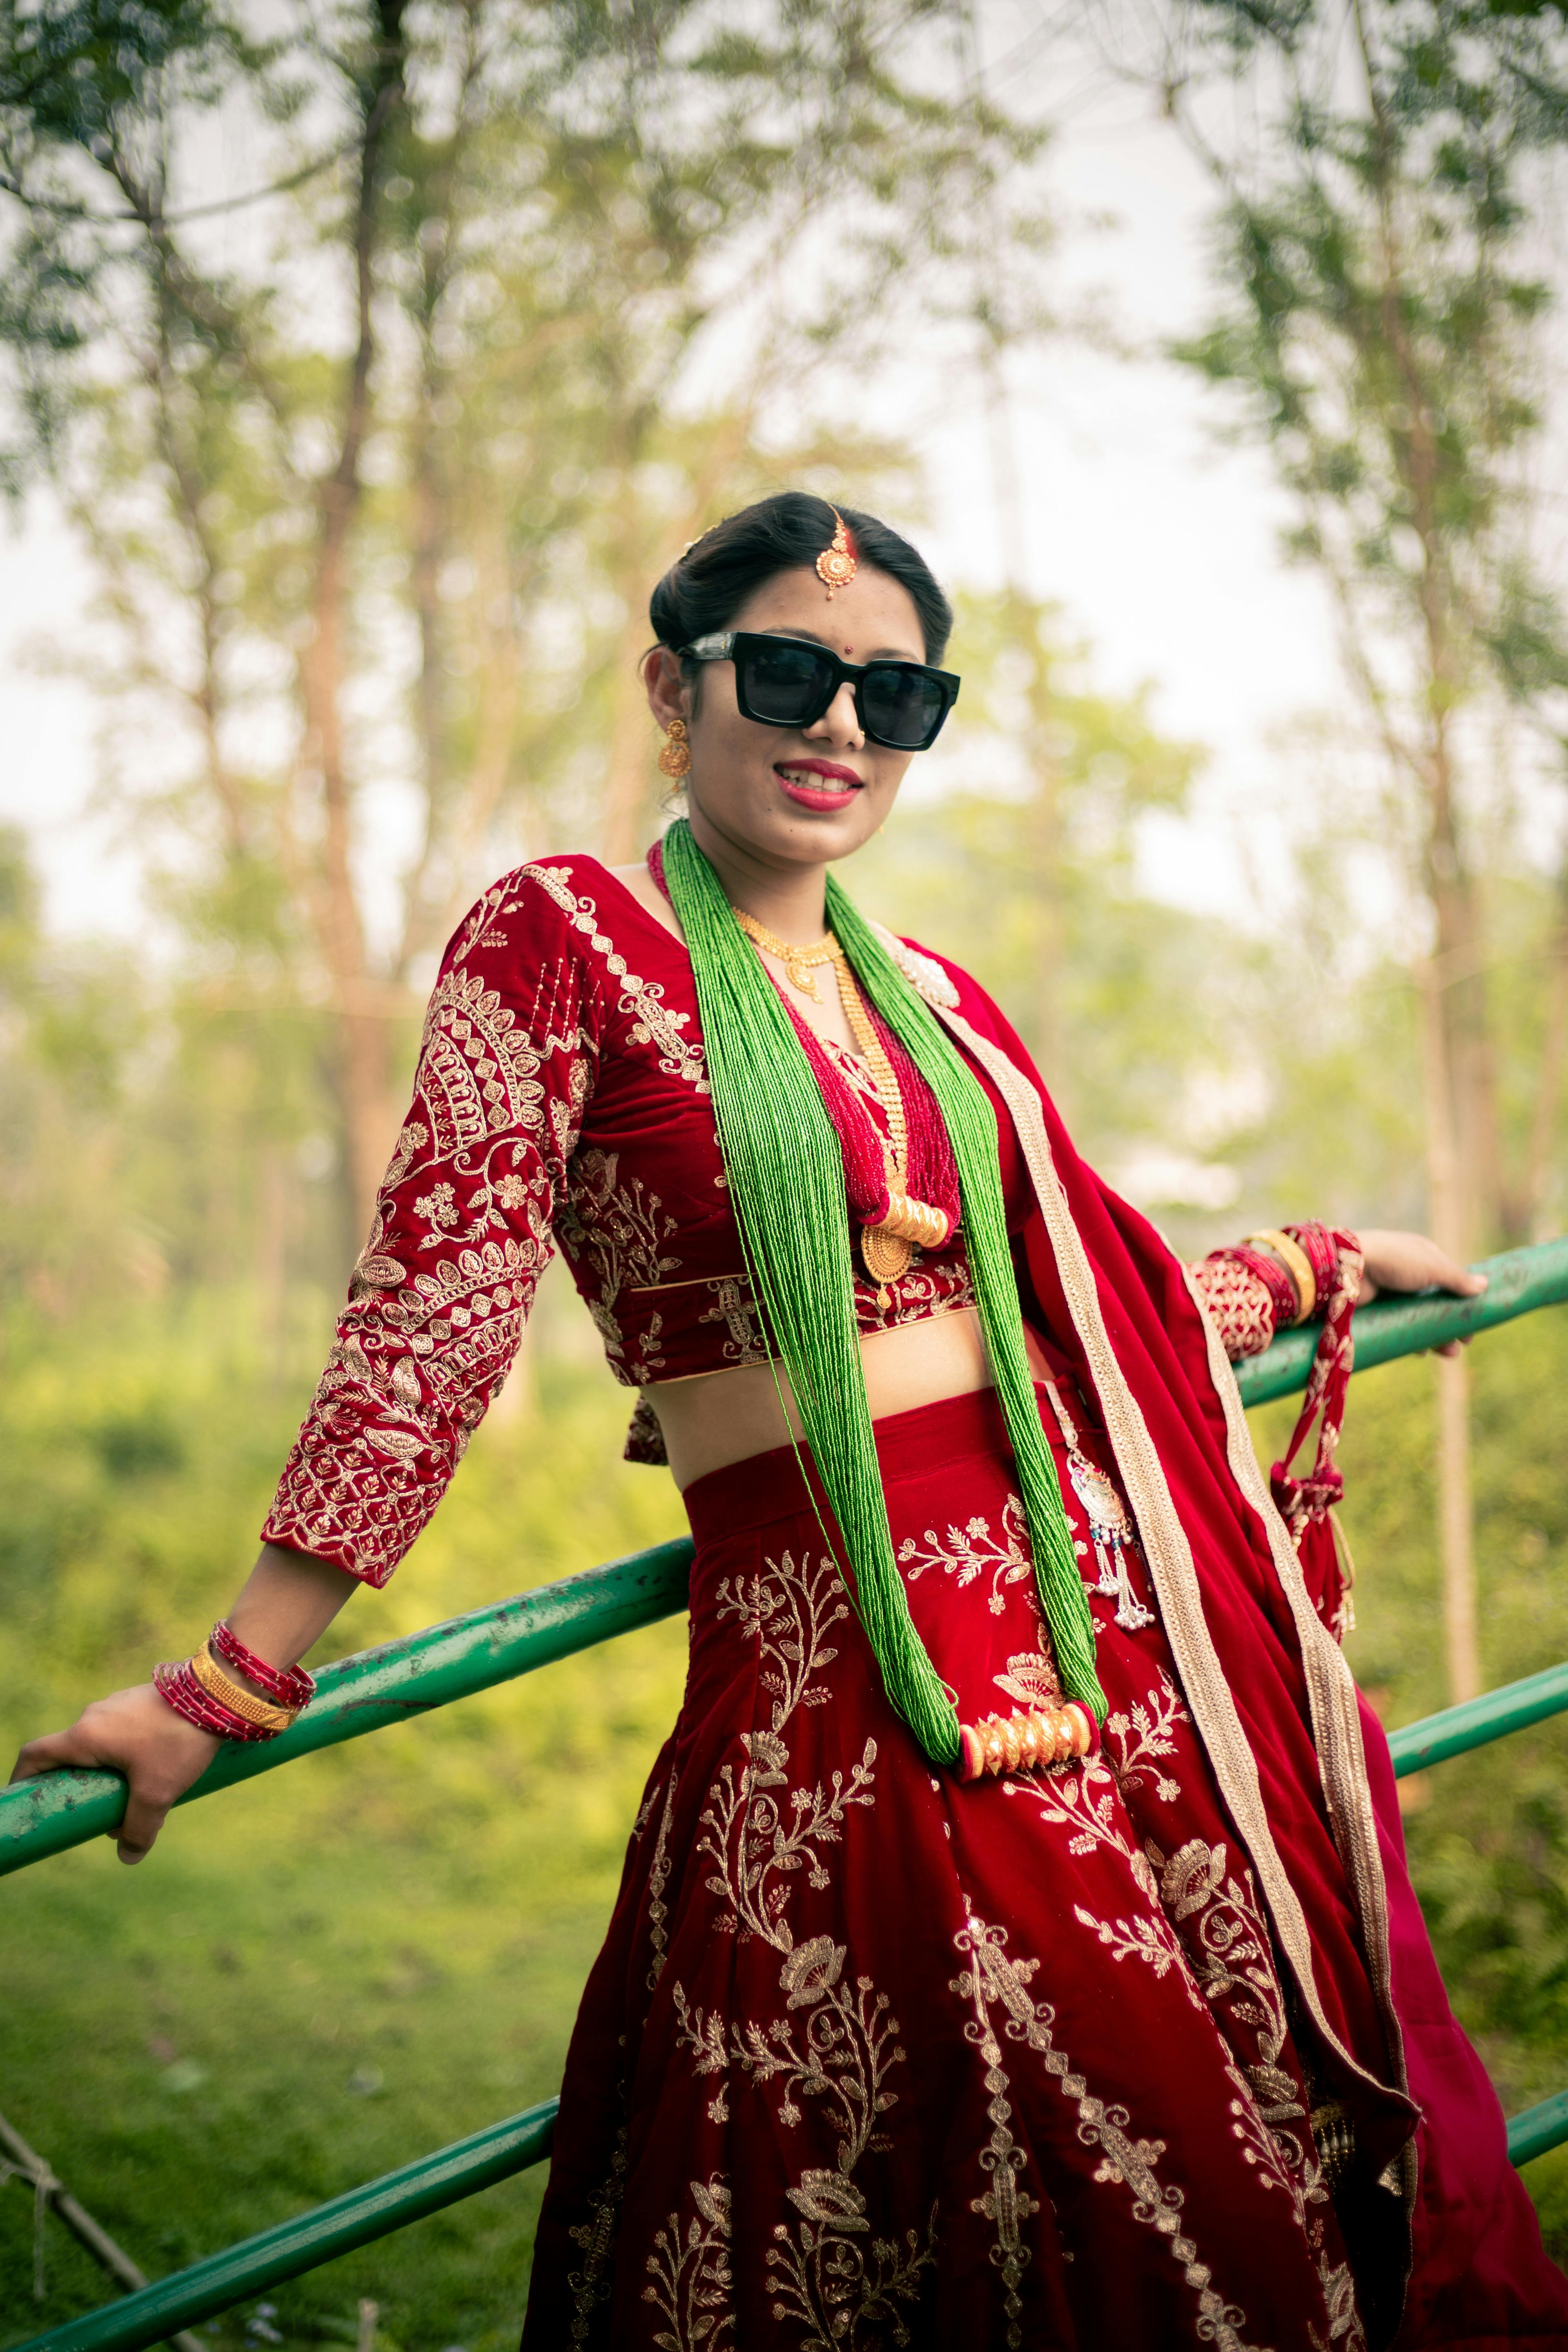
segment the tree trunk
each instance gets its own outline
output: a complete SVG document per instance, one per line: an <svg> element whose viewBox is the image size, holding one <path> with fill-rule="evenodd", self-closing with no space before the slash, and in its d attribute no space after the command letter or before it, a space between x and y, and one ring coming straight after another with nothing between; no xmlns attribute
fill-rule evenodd
<svg viewBox="0 0 1568 2352"><path fill-rule="evenodd" d="M353 792L345 757L341 698L344 677L351 534L362 503L361 461L371 417L371 376L375 352L373 303L380 213L380 181L387 129L404 93L403 0L379 0L377 21L380 37L368 89L354 218L353 253L358 335L345 385L338 459L318 492L318 541L310 638L300 668L304 722L303 759L319 772L325 826L315 910L318 940L331 987L335 1032L331 1065L343 1132L348 1213L353 1230L363 1233L396 1126L390 1097L390 1044L384 1008L371 971L352 869Z"/></svg>
<svg viewBox="0 0 1568 2352"><path fill-rule="evenodd" d="M1551 1237L1551 1221L1547 1207L1547 1187L1552 1163L1552 1147L1562 1112L1564 1064L1568 1057L1568 864L1566 860L1559 882L1557 905L1549 951L1545 1022L1536 1095L1521 1191L1519 1237L1541 1241Z"/></svg>
<svg viewBox="0 0 1568 2352"><path fill-rule="evenodd" d="M657 766L658 731L648 709L637 658L648 644L649 625L638 598L639 566L635 585L629 574L618 583L627 610L615 652L611 683L611 719L605 784L601 856L609 866L633 863L642 845L642 835L659 774Z"/></svg>
<svg viewBox="0 0 1568 2352"><path fill-rule="evenodd" d="M1440 1547L1444 1575L1444 1619L1445 1650L1450 1701L1454 1705L1479 1696L1483 1686L1479 1640L1474 1547L1469 1363L1463 1350L1452 1358L1438 1358L1436 1364L1438 1413L1438 1500Z"/></svg>
<svg viewBox="0 0 1568 2352"><path fill-rule="evenodd" d="M1041 645L1039 614L1016 596L1014 642L1033 662L1028 698L1032 723L1029 759L1034 780L1033 833L1036 861L1036 910L1037 940L1035 963L1036 1038L1038 1066L1059 1110L1068 1116L1062 999L1067 961L1066 921L1063 891L1059 766L1050 747L1053 698L1049 659Z"/></svg>
<svg viewBox="0 0 1568 2352"><path fill-rule="evenodd" d="M1478 1696L1481 1686L1474 1557L1468 1365L1464 1356L1436 1359L1437 1417L1436 1475L1447 1669L1450 1704ZM1434 1239L1462 1263L1468 1254L1469 1240L1464 1211L1455 1113L1456 1097L1441 980L1434 961L1428 959L1420 974L1426 1104L1429 1213Z"/></svg>

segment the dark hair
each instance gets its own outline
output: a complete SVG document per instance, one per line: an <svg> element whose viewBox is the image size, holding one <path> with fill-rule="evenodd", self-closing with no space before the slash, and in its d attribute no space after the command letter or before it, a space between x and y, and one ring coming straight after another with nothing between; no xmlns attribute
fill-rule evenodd
<svg viewBox="0 0 1568 2352"><path fill-rule="evenodd" d="M791 490L760 500L712 527L690 546L657 584L650 600L650 618L659 643L676 651L704 635L727 628L753 592L781 572L812 568L835 535L835 509L822 499ZM923 559L910 543L877 518L849 507L841 508L853 549L860 562L895 580L908 591L920 618L927 662L940 664L953 624L952 606Z"/></svg>

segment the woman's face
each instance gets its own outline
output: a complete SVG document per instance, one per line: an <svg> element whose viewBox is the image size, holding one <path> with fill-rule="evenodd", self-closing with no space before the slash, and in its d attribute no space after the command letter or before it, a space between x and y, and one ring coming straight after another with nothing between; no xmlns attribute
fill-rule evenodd
<svg viewBox="0 0 1568 2352"><path fill-rule="evenodd" d="M748 720L738 709L732 663L705 663L695 697L672 654L650 655L646 674L650 705L661 727L679 716L688 721L691 764L686 782L693 835L704 851L742 855L768 866L817 866L852 855L876 832L889 813L911 754L867 742L858 727L851 688L846 682L823 717L806 729L787 730ZM925 661L924 645L916 606L902 584L863 563L854 580L830 601L814 570L779 572L755 591L728 625L734 629L810 639L858 666L879 656Z"/></svg>

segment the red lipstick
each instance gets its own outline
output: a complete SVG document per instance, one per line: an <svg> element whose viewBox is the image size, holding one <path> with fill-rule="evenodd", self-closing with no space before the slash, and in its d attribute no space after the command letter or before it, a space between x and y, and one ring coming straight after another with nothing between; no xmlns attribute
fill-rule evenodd
<svg viewBox="0 0 1568 2352"><path fill-rule="evenodd" d="M863 780L855 772L838 764L812 757L775 764L774 772L785 795L803 807L820 813L831 813L847 806L859 790L864 788ZM821 778L821 785L814 786L795 780L809 775Z"/></svg>

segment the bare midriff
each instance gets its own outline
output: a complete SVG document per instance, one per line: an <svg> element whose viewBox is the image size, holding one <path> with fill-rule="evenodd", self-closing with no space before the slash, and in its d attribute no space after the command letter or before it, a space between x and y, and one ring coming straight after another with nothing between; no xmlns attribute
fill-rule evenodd
<svg viewBox="0 0 1568 2352"><path fill-rule="evenodd" d="M659 1420L671 1474L681 1491L703 1475L779 1446L804 1433L783 1367L759 1363L647 1387L643 1392ZM970 1307L862 1337L860 1346L871 1417L875 1422L994 1385L977 1309ZM1047 1377L1046 1361L1026 1325L1026 1346L1036 1377Z"/></svg>

